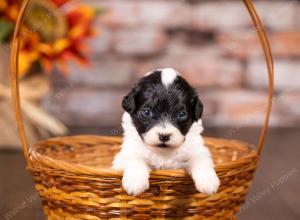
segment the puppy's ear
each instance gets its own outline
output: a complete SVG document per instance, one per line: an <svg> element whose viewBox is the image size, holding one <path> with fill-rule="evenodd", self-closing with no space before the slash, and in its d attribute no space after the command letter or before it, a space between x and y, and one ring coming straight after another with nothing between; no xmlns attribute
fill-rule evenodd
<svg viewBox="0 0 300 220"><path fill-rule="evenodd" d="M129 94L128 94L123 98L122 105L123 109L129 113L130 114L132 114L136 108L136 105L135 98L138 92L138 90L136 87L132 89Z"/></svg>
<svg viewBox="0 0 300 220"><path fill-rule="evenodd" d="M199 96L194 96L192 100L192 105L194 116L195 121L197 121L201 118L203 111L203 105L199 98L197 97Z"/></svg>

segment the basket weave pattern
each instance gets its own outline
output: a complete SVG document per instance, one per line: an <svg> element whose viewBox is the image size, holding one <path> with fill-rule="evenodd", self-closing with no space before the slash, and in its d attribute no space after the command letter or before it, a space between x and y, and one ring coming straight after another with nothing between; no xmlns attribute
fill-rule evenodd
<svg viewBox="0 0 300 220"><path fill-rule="evenodd" d="M217 173L221 181L221 185L217 193L213 195L206 195L197 191L191 178L184 170L155 170L150 173L150 189L138 196L128 196L122 188L121 181L123 172L110 169L113 157L119 150L121 142L121 137L87 136L75 136L55 138L38 142L29 148L28 140L24 126L24 121L20 109L20 95L18 77L18 55L22 36L21 29L25 12L30 0L24 0L14 31L11 53L11 68L10 75L12 96L18 129L28 167L32 174L36 185L36 189L41 197L44 211L49 220L77 220L82 219L89 220L110 219L117 220L134 219L222 219L237 219L236 215L245 199L256 169L260 154L263 148L268 127L272 105L274 76L273 59L268 39L251 0L243 0L255 25L265 57L268 73L269 84L268 99L265 111L265 118L256 149L249 145L239 141L211 138L205 138L205 143L211 151L216 167Z"/></svg>
<svg viewBox="0 0 300 220"><path fill-rule="evenodd" d="M102 219L122 217L137 219L171 218L175 219L190 218L194 219L211 218L231 219L244 201L257 164L257 153L246 144L238 141L209 138L205 138L206 145L211 150L218 174L222 183L218 193L210 196L202 194L197 191L191 178L183 170L159 171L153 171L150 181L151 185L150 189L137 197L129 196L123 191L121 183L122 172L106 173L105 169L109 169L114 156L118 151L122 138L97 136L72 136L74 137L57 138L35 144L30 153L34 165L30 169L33 175L37 190L42 199L44 210L50 219L76 218L81 219Z"/></svg>

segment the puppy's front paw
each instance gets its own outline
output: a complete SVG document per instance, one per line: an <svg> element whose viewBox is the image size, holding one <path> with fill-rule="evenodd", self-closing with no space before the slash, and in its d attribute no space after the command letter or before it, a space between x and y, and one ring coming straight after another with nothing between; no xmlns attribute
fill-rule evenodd
<svg viewBox="0 0 300 220"><path fill-rule="evenodd" d="M213 194L217 192L220 184L220 181L215 171L213 170L209 171L200 171L193 173L193 179L196 187L198 191L200 191L201 193L210 194L208 195Z"/></svg>
<svg viewBox="0 0 300 220"><path fill-rule="evenodd" d="M123 187L128 194L131 195L135 196L138 195L150 187L149 186L148 173L138 172L140 173L135 172L135 171L128 170L124 172L124 177L123 175L122 183Z"/></svg>

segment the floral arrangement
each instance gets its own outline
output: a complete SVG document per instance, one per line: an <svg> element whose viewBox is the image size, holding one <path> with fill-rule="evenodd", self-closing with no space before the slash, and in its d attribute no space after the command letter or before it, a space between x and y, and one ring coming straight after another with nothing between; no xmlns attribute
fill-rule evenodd
<svg viewBox="0 0 300 220"><path fill-rule="evenodd" d="M91 26L98 13L98 10L83 4L77 2L73 2L69 0L31 0L24 18L25 22L22 28L21 48L19 56L19 70L21 77L27 74L34 67L42 67L46 72L50 73L55 64L64 74L68 73L67 65L69 61L75 61L81 65L87 65L88 63L86 56L88 49L85 44L86 40L94 36L95 32ZM22 2L21 0L0 0L0 43L8 42L12 34L14 25L16 21Z"/></svg>
<svg viewBox="0 0 300 220"><path fill-rule="evenodd" d="M50 134L59 135L63 135L67 133L68 129L60 120L43 109L40 102L49 90L50 86L48 78L41 74L33 74L39 72L46 72L51 73L54 66L58 67L62 73L68 74L68 62L75 61L81 65L88 65L87 55L88 49L86 45L86 41L95 35L92 24L96 17L101 11L75 1L67 0L31 0L26 10L20 38L21 42L19 57L19 70L22 105L21 106L26 121L27 131L32 142L40 139L49 137ZM9 45L22 3L22 0L0 0L0 46ZM1 111L6 112L5 116L1 119L6 130L14 124L13 115L9 102L10 98L10 90L8 86L4 81L8 81L7 76L7 72L0 70L0 76L5 79L0 84L0 97ZM13 136L14 132L9 132L9 134L0 134L0 144L13 145L20 145ZM0 59L0 63L7 65L7 61ZM0 54L7 51L1 50Z"/></svg>

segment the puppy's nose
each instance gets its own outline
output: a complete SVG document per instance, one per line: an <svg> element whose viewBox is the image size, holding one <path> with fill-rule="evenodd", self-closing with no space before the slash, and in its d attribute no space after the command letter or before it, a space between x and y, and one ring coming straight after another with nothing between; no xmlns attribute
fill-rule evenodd
<svg viewBox="0 0 300 220"><path fill-rule="evenodd" d="M159 134L159 139L160 141L165 142L169 141L170 139L171 134Z"/></svg>

